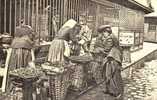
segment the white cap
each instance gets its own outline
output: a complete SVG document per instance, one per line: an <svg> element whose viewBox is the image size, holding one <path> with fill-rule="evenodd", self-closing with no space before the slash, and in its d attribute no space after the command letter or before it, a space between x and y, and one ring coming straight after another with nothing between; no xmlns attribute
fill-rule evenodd
<svg viewBox="0 0 157 100"><path fill-rule="evenodd" d="M65 23L61 28L68 27L73 28L77 23L75 20L71 19L70 19L66 22Z"/></svg>

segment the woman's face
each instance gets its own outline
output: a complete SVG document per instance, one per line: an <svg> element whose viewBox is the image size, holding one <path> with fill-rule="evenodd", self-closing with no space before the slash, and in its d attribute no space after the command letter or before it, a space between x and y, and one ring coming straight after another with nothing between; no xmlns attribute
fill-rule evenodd
<svg viewBox="0 0 157 100"><path fill-rule="evenodd" d="M103 36L107 37L109 34L108 32L104 31L103 34Z"/></svg>
<svg viewBox="0 0 157 100"><path fill-rule="evenodd" d="M80 38L79 34L81 29L81 27L77 26L73 28L75 29L72 30L72 32L70 32L70 40L74 41L72 42L77 42Z"/></svg>

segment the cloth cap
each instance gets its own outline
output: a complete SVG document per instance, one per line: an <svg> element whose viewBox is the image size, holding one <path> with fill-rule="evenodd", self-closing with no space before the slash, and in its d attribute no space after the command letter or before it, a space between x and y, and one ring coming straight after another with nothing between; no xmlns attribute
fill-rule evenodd
<svg viewBox="0 0 157 100"><path fill-rule="evenodd" d="M97 31L100 32L104 31L106 28L111 28L111 26L109 25L100 25L102 26L98 27Z"/></svg>

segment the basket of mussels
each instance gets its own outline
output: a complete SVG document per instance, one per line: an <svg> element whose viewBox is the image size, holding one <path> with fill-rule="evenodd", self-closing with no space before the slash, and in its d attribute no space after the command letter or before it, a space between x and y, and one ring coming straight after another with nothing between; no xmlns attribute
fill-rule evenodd
<svg viewBox="0 0 157 100"><path fill-rule="evenodd" d="M33 68L18 68L20 69L16 69L14 70L9 72L9 75L12 79L17 80L15 81L22 83L20 82L30 81L34 81L38 79L39 77L43 75L43 72L41 70Z"/></svg>

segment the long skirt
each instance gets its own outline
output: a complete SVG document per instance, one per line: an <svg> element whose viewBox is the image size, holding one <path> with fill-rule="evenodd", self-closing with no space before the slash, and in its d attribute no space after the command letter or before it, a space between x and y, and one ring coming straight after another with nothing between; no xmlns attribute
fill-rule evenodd
<svg viewBox="0 0 157 100"><path fill-rule="evenodd" d="M20 49L12 49L12 50L9 63L9 67L8 71L10 71L20 68L24 68L28 67L28 64L31 60L32 62L31 51L32 50L26 49L18 48ZM7 86L7 90L8 92L12 92L13 88L15 88L13 84L12 85L12 80L15 79L9 76L8 77Z"/></svg>
<svg viewBox="0 0 157 100"><path fill-rule="evenodd" d="M31 54L31 50L29 49L24 49L20 48L18 49L12 49L10 60L9 65L9 70L12 70L20 68L24 68L28 66L28 64L32 59Z"/></svg>
<svg viewBox="0 0 157 100"><path fill-rule="evenodd" d="M121 96L122 98L124 89L123 81L121 75L121 67L119 63L117 61L113 60L106 63L106 74L105 72L106 76L106 84L107 92L112 95L116 97L119 96ZM119 99L122 100L122 99L123 98Z"/></svg>
<svg viewBox="0 0 157 100"><path fill-rule="evenodd" d="M61 39L54 39L51 44L51 45L49 49L48 57L48 61L52 63L55 62L64 62L65 61L65 57L63 56L69 56L70 54L70 50L66 41Z"/></svg>

